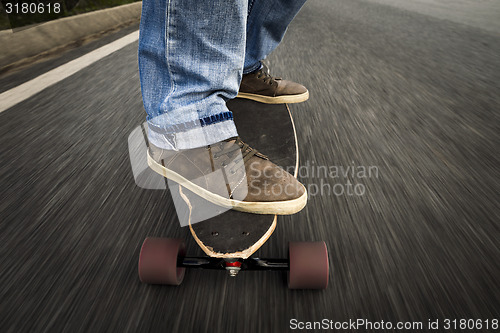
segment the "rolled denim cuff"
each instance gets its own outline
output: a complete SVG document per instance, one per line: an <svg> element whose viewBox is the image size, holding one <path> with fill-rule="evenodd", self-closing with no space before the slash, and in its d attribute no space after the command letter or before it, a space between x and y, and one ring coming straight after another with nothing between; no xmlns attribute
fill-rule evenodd
<svg viewBox="0 0 500 333"><path fill-rule="evenodd" d="M219 142L238 135L233 119L229 119L223 121L217 122L207 125L196 127L182 132L160 133L150 126L148 126L148 137L151 143L160 148L170 150L180 150L191 149L205 146Z"/></svg>
<svg viewBox="0 0 500 333"><path fill-rule="evenodd" d="M258 61L257 63L247 68L244 68L243 73L243 75L251 73L256 71L263 67L261 61Z"/></svg>

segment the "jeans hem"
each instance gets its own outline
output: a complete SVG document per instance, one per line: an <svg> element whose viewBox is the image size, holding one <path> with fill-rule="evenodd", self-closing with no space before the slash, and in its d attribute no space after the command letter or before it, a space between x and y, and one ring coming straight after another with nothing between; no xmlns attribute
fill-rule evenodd
<svg viewBox="0 0 500 333"><path fill-rule="evenodd" d="M244 75L247 74L251 73L261 68L262 66L261 60L260 62L259 60L256 64L247 69L244 69L243 72Z"/></svg>
<svg viewBox="0 0 500 333"><path fill-rule="evenodd" d="M149 141L159 148L170 150L182 150L202 147L216 143L238 135L233 119L228 119L228 120L217 122L207 125L194 128L181 132L159 132L148 126L148 135Z"/></svg>

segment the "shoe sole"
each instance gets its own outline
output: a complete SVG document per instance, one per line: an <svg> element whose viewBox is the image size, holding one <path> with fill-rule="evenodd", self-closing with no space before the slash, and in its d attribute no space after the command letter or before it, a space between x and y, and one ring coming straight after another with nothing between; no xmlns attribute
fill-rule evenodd
<svg viewBox="0 0 500 333"><path fill-rule="evenodd" d="M263 103L270 104L282 104L289 103L287 104L299 103L305 101L309 98L309 93L307 90L306 92L298 95L287 95L274 97L254 94L248 93L238 93L237 98L249 99Z"/></svg>
<svg viewBox="0 0 500 333"><path fill-rule="evenodd" d="M213 193L191 182L182 176L160 164L151 157L148 150L147 158L148 164L151 169L164 177L177 183L213 204L223 207L253 214L288 215L295 214L304 208L307 203L307 192L304 187L304 193L301 197L294 199L285 201L263 202L248 202L225 198L219 195Z"/></svg>

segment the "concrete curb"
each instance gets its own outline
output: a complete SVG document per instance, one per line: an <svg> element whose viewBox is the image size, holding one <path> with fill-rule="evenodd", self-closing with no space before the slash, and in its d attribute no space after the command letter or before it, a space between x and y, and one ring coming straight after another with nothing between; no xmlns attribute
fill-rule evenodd
<svg viewBox="0 0 500 333"><path fill-rule="evenodd" d="M120 6L63 18L34 26L20 31L14 32L12 30L0 31L0 45L9 46L2 49L0 56L0 69L4 69L13 67L17 64L26 62L27 59L32 58L44 53L63 48L66 46L77 43L86 39L93 35L99 34L140 20L142 2L137 2Z"/></svg>

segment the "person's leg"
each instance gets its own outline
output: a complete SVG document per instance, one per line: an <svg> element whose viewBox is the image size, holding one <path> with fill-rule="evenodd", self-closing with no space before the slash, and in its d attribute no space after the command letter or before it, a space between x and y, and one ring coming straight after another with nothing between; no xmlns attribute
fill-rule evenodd
<svg viewBox="0 0 500 333"><path fill-rule="evenodd" d="M148 138L156 146L166 149L187 149L204 146L238 135L225 101L236 96L241 78L244 56L247 9L247 1L179 0L144 0L140 28L139 51L139 63L141 87L149 128Z"/></svg>
<svg viewBox="0 0 500 333"><path fill-rule="evenodd" d="M263 214L292 214L302 209L307 202L307 190L293 176L285 172L265 156L247 145L238 136L231 114L226 107L226 101L235 97L238 93L244 63L247 13L247 0L143 0L139 47L139 62L141 85L144 105L147 113L149 145L147 158L149 166L156 172L188 189L210 202L225 207ZM283 192L266 191L267 186L283 188Z"/></svg>
<svg viewBox="0 0 500 333"><path fill-rule="evenodd" d="M288 1L280 0L249 0L248 9L247 31L244 67L244 74L256 71L261 66L260 61L265 59L279 44L282 40L288 26L304 4L306 0L292 0Z"/></svg>
<svg viewBox="0 0 500 333"><path fill-rule="evenodd" d="M277 46L281 41L286 31L289 24L304 4L305 0L293 0L289 1L275 0L249 0L249 10L247 24L247 33L243 76L237 97L254 100L259 102L272 104L293 103L298 103L307 100L309 96L308 90L301 84L275 77L270 74L265 66L261 63Z"/></svg>

